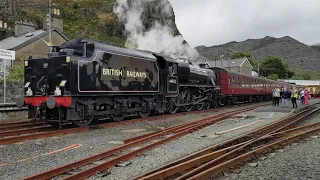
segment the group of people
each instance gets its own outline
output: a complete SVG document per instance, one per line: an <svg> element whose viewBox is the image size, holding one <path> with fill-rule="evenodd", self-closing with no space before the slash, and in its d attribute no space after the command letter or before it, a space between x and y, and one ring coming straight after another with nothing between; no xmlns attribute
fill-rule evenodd
<svg viewBox="0 0 320 180"><path fill-rule="evenodd" d="M309 103L309 93L308 89L303 90L301 87L299 90L294 87L291 87L289 91L286 87L280 88L277 87L272 90L272 94L273 104L275 106L279 106L280 99L281 99L282 107L287 107L288 105L288 99L291 98L293 108L297 108L297 99L301 99L301 104L305 104L308 105Z"/></svg>

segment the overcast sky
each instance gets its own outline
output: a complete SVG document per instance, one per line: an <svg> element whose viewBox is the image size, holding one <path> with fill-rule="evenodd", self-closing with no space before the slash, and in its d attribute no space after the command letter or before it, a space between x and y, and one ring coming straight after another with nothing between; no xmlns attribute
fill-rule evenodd
<svg viewBox="0 0 320 180"><path fill-rule="evenodd" d="M175 14L177 27L188 43L193 47L201 45L209 46L223 44L232 41L243 41L249 38L253 39L258 38L262 38L266 36L280 37L288 35L306 44L311 45L320 43L320 0L169 0L173 7Z"/></svg>

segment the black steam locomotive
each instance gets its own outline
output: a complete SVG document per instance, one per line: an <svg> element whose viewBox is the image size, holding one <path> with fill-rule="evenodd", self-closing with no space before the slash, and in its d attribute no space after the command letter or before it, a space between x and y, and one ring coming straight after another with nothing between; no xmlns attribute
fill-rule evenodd
<svg viewBox="0 0 320 180"><path fill-rule="evenodd" d="M34 59L25 60L25 94L17 102L17 107L28 106L28 117L33 118L40 118L41 121L59 123L60 129L63 123L71 121L77 126L87 126L96 122L99 117L109 117L114 121L120 121L130 114L136 114L143 118L152 114L168 112L175 113L179 110L185 111L198 110L216 106L221 93L220 87L216 85L216 76L212 70L198 67L188 60L183 58L175 59L152 52L128 49L113 46L99 41L88 39L73 39L66 42L60 47L54 47L48 58Z"/></svg>

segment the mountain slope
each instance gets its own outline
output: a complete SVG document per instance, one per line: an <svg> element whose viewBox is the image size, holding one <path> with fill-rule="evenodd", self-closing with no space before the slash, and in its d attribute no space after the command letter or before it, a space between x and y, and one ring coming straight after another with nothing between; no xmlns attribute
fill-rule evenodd
<svg viewBox="0 0 320 180"><path fill-rule="evenodd" d="M320 53L320 45L315 45L311 46L312 48L318 50Z"/></svg>
<svg viewBox="0 0 320 180"><path fill-rule="evenodd" d="M282 58L285 62L289 64L289 67L295 68L299 68L313 70L320 70L320 52L315 48L306 45L288 36L277 38L267 36L261 39L250 39L240 42L230 42L223 45L213 46L209 47L201 46L196 47L197 51L204 56L211 60L219 59L220 54L224 54L224 57L231 57L231 55L238 51L247 51L251 52L254 58L259 61L264 60L268 56L278 56Z"/></svg>

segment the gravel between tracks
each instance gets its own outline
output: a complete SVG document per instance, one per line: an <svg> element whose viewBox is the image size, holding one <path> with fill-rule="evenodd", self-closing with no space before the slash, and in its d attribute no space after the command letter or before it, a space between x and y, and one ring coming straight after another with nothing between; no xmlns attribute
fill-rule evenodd
<svg viewBox="0 0 320 180"><path fill-rule="evenodd" d="M0 157L0 164L8 162L14 162L22 159L40 155L70 146L74 144L79 144L80 147L66 151L51 155L43 156L17 163L9 163L9 165L0 167L0 179L7 179L5 180L17 179L36 174L40 172L54 168L61 165L93 155L118 146L120 145L115 143L110 143L110 141L120 141L148 133L153 132L165 127L170 127L181 124L181 123L190 122L212 115L220 113L227 112L237 109L243 108L245 106L238 106L238 107L219 110L219 112L211 111L213 112L206 112L198 114L191 114L178 116L170 118L151 121L136 122L131 124L105 128L106 129L98 129L86 132L78 133L55 137L51 137L46 139L31 140L19 143L4 145L0 145L1 156ZM254 104L250 104L248 107L256 106Z"/></svg>

